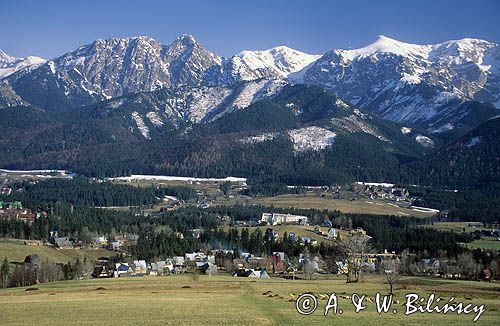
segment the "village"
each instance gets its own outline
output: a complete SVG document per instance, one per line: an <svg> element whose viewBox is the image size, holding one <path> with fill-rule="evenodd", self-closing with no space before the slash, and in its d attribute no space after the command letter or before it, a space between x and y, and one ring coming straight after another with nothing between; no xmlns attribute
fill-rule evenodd
<svg viewBox="0 0 500 326"><path fill-rule="evenodd" d="M183 273L212 275L217 274L257 278L279 277L289 279L305 279L328 274L348 275L351 268L367 273L385 273L391 270L418 275L453 278L462 278L457 260L440 257L416 257L414 253L386 251L377 252L373 249L351 253L345 251L336 257L326 257L319 254L318 248L326 244L340 247L347 241L354 238L367 244L372 238L364 229L345 223L339 224L327 219L313 224L307 216L269 211L261 213L260 219L235 220L225 216L220 216L218 226L227 230L234 228L239 230L246 229L252 233L259 229L263 234L263 242L289 242L299 249L292 257L281 251L251 252L221 246L201 249L170 256L160 256L155 259L145 260L133 255L131 248L137 244L139 234L133 232L106 234L62 234L56 230L48 230L47 238L38 240L24 239L24 245L49 247L54 250L104 249L109 253L95 260L93 269L87 273L86 277L100 278L150 276L163 276ZM240 198L250 198L240 194L246 187L245 180L237 180L233 183L223 180L182 179L176 180L174 186L187 183L196 189L196 199L184 200L172 195L164 195L159 204L147 209L136 209L130 207L124 211L133 210L136 216L144 216L151 219L160 218L166 213L192 206L204 209ZM414 200L408 189L393 184L357 182L347 186L307 187L301 190L332 201L337 200L371 203L391 205L400 209L411 207ZM0 221L15 221L31 224L41 218L47 218L48 212L40 209L34 212L24 207L21 201L5 201L0 201ZM43 178L28 174L7 175L2 180L1 194L8 199L14 191L10 184L20 181L36 184ZM472 232L475 239L500 237L498 230L478 228ZM184 233L177 231L173 235L181 240L187 237L199 238L206 231L202 228L193 228ZM146 178L153 186L160 187L171 182L170 178ZM412 206L414 210L437 215L439 211L428 208ZM120 183L145 182L140 178L123 178L116 181ZM97 207L101 209L122 210L121 207ZM61 178L59 174L50 173L50 178ZM104 184L105 180L97 179L93 182ZM68 174L63 173L61 177L68 178Z"/></svg>
<svg viewBox="0 0 500 326"><path fill-rule="evenodd" d="M351 229L335 228L331 221L325 221L318 225L310 226L307 216L265 212L259 221L254 221L251 228L263 228L264 238L280 241L280 235L276 228L291 227L300 231L300 235L295 232L285 232L281 237L286 236L288 240L303 248L298 257L289 257L283 252L273 252L267 255L258 255L253 253L220 248L203 251L187 252L182 255L166 257L149 261L134 258L128 249L138 241L138 234L97 235L85 242L67 235L59 235L57 231L51 231L47 240L25 240L23 244L31 246L46 246L56 250L78 250L83 248L104 249L109 250L109 255L97 258L92 269L86 276L96 278L165 276L186 273L194 275L228 275L236 277L264 278L277 277L288 279L308 279L332 274L347 275L354 264L362 273L385 273L399 271L402 264L415 259L410 253L380 252L369 251L362 253L353 253L341 256L334 259L308 254L308 247L318 247L320 241L340 244L342 240L354 238L368 241L372 238L361 228ZM461 278L460 270L457 261L440 257L422 259L412 266L412 274L448 278ZM36 213L23 213L22 203L3 203L0 218L16 218L14 212L21 215L32 214L34 219L18 219L30 224L37 217ZM199 237L202 230L190 230L190 236ZM488 278L489 272L485 270L484 277ZM185 234L177 233L178 237L183 238Z"/></svg>

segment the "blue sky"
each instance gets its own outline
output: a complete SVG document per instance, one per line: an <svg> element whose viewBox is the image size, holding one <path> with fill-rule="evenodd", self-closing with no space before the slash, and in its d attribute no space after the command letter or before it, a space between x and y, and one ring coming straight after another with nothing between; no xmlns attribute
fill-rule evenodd
<svg viewBox="0 0 500 326"><path fill-rule="evenodd" d="M264 49L280 45L285 45L310 53L322 53L332 48L354 48L366 45L374 41L377 35L384 35L411 43L427 44L467 37L481 38L500 43L500 0L407 0L337 1L297 0L210 1L206 0L162 1L145 0L140 2L103 0L66 1L56 0L0 0L0 49L15 56L35 55L47 58L56 56L99 38L145 35L150 36L167 45L181 33L193 34L206 48L226 57L246 49Z"/></svg>

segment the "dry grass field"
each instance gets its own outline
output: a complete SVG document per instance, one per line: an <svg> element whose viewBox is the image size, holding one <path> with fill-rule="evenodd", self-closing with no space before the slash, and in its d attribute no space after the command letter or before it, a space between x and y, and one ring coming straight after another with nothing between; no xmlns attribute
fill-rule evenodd
<svg viewBox="0 0 500 326"><path fill-rule="evenodd" d="M27 255L34 254L38 254L42 260L48 260L57 263L66 263L70 261L74 261L78 258L82 261L86 256L88 260L94 260L99 257L105 256L108 257L115 254L111 251L102 249L72 249L56 250L47 246L32 246L24 245L22 241L0 240L0 260L2 260L6 257L11 262L22 262Z"/></svg>
<svg viewBox="0 0 500 326"><path fill-rule="evenodd" d="M330 325L338 322L344 325L465 325L472 324L473 315L441 314L415 314L405 317L403 304L405 294L415 292L424 295L434 292L444 298L454 295L455 301L476 304L485 304L486 310L476 325L498 325L500 318L499 284L416 278L405 278L400 281L394 300L399 300L400 304L394 304L397 314L390 313L378 315L374 303L367 303L367 309L356 314L350 300L339 298L339 306L343 314L324 316L322 312L327 300L319 299L317 311L308 316L298 315L292 298L301 293L310 292L316 295L336 293L343 296L358 293L373 298L376 292L385 292L387 287L382 276L366 276L361 283L346 284L343 278L337 277L327 280L299 280L234 278L229 276L202 276L196 283L187 274L165 277L146 277L71 281L51 283L32 286L30 292L24 288L0 289L0 325L183 325Z"/></svg>
<svg viewBox="0 0 500 326"><path fill-rule="evenodd" d="M347 213L381 214L406 216L410 215L420 217L428 217L433 215L433 213L422 212L407 208L393 206L397 204L385 201L379 199L373 200L363 199L354 201L341 199L335 199L318 196L312 193L308 193L305 195L283 195L272 197L259 198L251 201L256 204L272 205L276 207L292 207L308 209L319 209L336 210Z"/></svg>

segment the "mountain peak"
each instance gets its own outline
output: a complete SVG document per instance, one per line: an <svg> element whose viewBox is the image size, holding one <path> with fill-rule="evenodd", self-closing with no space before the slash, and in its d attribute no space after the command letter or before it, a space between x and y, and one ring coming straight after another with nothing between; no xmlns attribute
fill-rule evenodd
<svg viewBox="0 0 500 326"><path fill-rule="evenodd" d="M157 41L152 38L148 36L133 36L131 37L113 37L106 39L100 38L94 41L93 44L108 44L125 43L129 43L133 41L140 42L148 42L146 43L155 42L157 43Z"/></svg>
<svg viewBox="0 0 500 326"><path fill-rule="evenodd" d="M22 69L28 66L41 64L46 61L41 58L33 56L29 56L25 58L21 58L9 55L0 49L0 78L6 77L12 74L17 71Z"/></svg>
<svg viewBox="0 0 500 326"><path fill-rule="evenodd" d="M364 47L358 49L350 50L341 50L341 51L346 59L353 59L357 57L364 57L372 55L376 53L389 53L402 56L411 56L409 55L425 56L429 50L429 46L423 45L419 45L402 42L383 35L379 35L374 42Z"/></svg>
<svg viewBox="0 0 500 326"><path fill-rule="evenodd" d="M200 43L195 39L193 35L183 33L177 37L173 43L181 43L184 45L192 45Z"/></svg>
<svg viewBox="0 0 500 326"><path fill-rule="evenodd" d="M6 53L2 50L0 48L0 64L7 62L11 62L17 60L18 58L12 56Z"/></svg>
<svg viewBox="0 0 500 326"><path fill-rule="evenodd" d="M250 69L265 72L275 77L284 78L304 68L319 58L321 56L308 54L285 46L278 46L270 49L259 51L243 51L237 54L237 55Z"/></svg>

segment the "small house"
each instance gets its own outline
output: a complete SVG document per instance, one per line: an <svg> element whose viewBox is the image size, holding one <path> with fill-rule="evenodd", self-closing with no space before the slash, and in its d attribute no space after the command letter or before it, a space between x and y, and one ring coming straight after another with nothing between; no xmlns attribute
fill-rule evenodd
<svg viewBox="0 0 500 326"><path fill-rule="evenodd" d="M330 239L337 239L337 230L332 227L331 227L328 229L327 236Z"/></svg>
<svg viewBox="0 0 500 326"><path fill-rule="evenodd" d="M58 249L73 249L74 247L73 242L67 237L56 237L58 238L54 238L53 241L54 246Z"/></svg>
<svg viewBox="0 0 500 326"><path fill-rule="evenodd" d="M115 264L114 277L118 277L126 275L130 275L133 272L128 263L117 263Z"/></svg>

